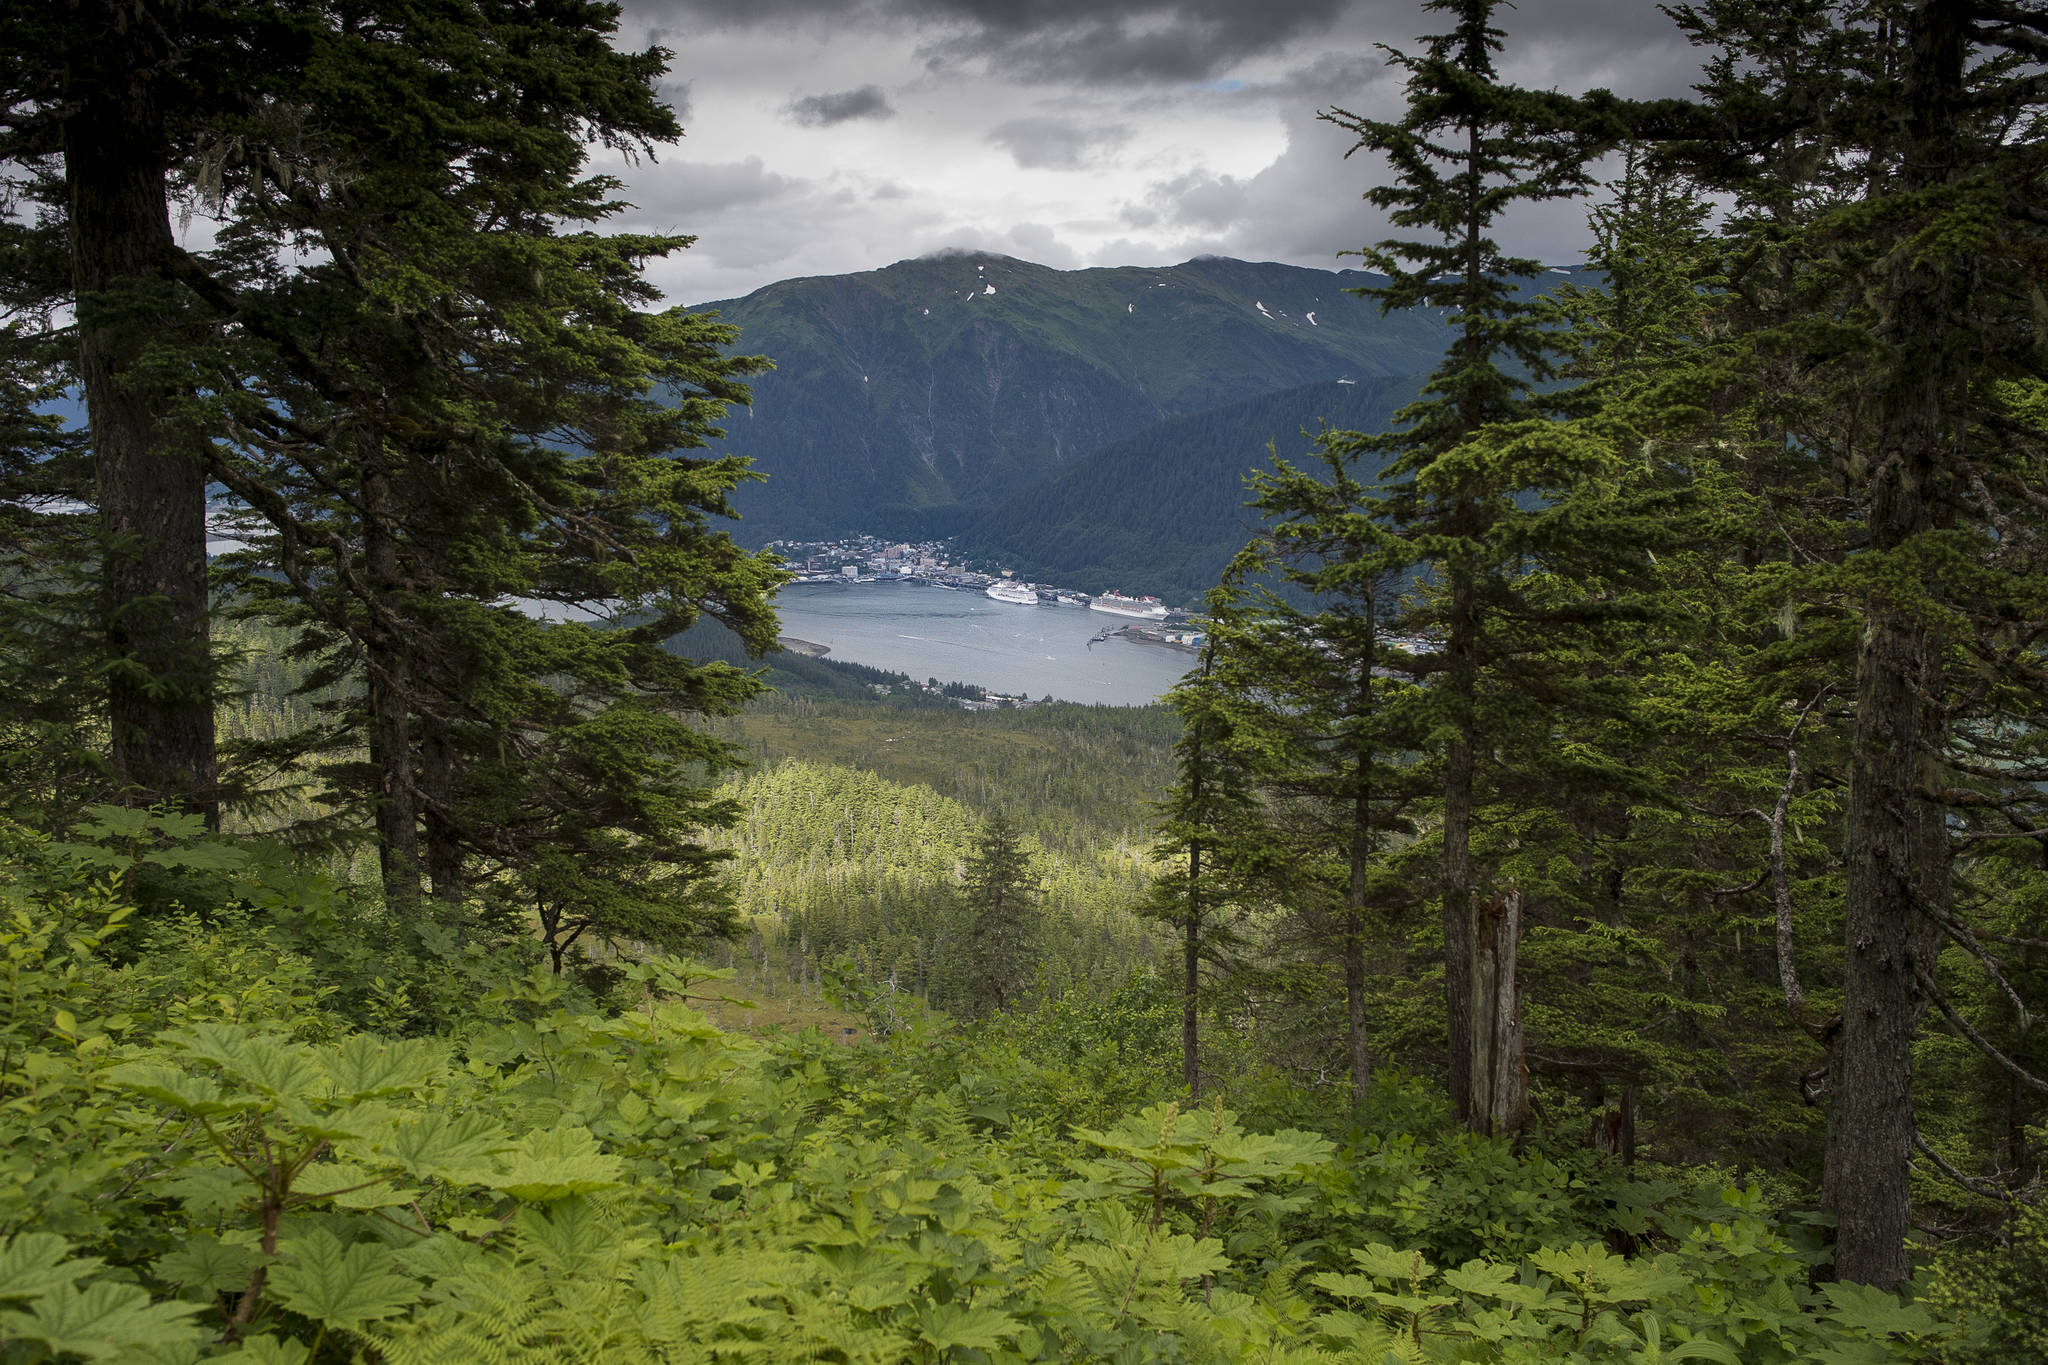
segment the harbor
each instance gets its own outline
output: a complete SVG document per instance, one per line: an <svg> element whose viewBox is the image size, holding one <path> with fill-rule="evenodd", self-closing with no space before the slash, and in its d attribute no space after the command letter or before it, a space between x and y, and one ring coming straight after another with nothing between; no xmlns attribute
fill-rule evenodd
<svg viewBox="0 0 2048 1365"><path fill-rule="evenodd" d="M845 586L793 583L782 590L776 602L783 636L806 646L801 652L899 673L919 682L964 683L1012 696L1107 705L1144 705L1155 701L1178 682L1191 663L1192 648L1165 644L1152 622L1122 621L1083 609L1011 605L977 592L895 581L848 592Z"/></svg>

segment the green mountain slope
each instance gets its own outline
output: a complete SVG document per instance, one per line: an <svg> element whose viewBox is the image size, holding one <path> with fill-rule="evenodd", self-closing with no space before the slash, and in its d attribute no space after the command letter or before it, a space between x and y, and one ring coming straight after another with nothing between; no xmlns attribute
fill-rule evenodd
<svg viewBox="0 0 2048 1365"><path fill-rule="evenodd" d="M1303 434L1321 425L1369 431L1385 428L1396 410L1417 396L1419 376L1322 383L1267 394L1162 423L1109 446L1039 487L1024 491L962 528L957 547L972 558L998 561L1024 578L1097 592L1106 587L1160 595L1173 603L1192 605L1252 533L1243 483L1252 469L1264 466L1269 443L1284 458L1302 460L1310 442Z"/></svg>
<svg viewBox="0 0 2048 1365"><path fill-rule="evenodd" d="M1442 321L1430 313L1381 316L1375 307L1343 292L1371 276L1205 257L1173 267L1059 271L1002 256L961 254L907 261L862 274L783 281L741 299L709 304L741 328L743 349L773 356L777 369L755 381L755 406L733 414L724 448L753 457L769 481L740 492L748 540L869 530L885 534L951 533L1022 490L1060 474L1095 452L1166 420L1313 383L1394 378L1425 372L1441 353Z"/></svg>

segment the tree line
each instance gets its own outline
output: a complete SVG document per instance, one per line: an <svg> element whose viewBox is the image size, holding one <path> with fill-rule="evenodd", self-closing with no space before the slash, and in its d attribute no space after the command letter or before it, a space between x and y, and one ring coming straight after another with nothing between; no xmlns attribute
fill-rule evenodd
<svg viewBox="0 0 2048 1365"><path fill-rule="evenodd" d="M2040 155L2048 10L2008 3L1701 3L1670 12L1708 59L1697 99L1646 104L1520 89L1501 82L1494 0L1437 0L1447 30L1391 60L1408 82L1401 118L1324 113L1394 174L1366 195L1400 234L1359 253L1386 282L1360 291L1381 309L1442 308L1453 339L1422 393L1383 433L1325 432L1302 460L1277 458L1249 484L1263 527L1209 596L1209 649L1173 700L1185 722L1153 909L1182 936L1185 1083L1201 1092L1201 1000L1244 988L1246 926L1279 924L1342 971L1344 1048L1355 1093L1370 1087L1377 974L1422 975L1436 984L1431 1028L1383 1021L1474 1131L1515 1134L1530 1126L1532 1076L1607 1103L1617 1144L1659 1053L1705 1040L1735 1057L1756 1039L1762 980L1799 1064L1772 1080L1825 1111L1822 1181L1842 1279L1892 1286L1907 1279L1916 1168L1951 1180L1950 1198L2006 1206L2038 1196L2048 1061L2038 1029L2048 817L2042 742L2048 435L2038 283L2047 212ZM1494 234L1516 205L1589 197L1599 157L1618 154L1623 171L1592 211L1599 287L1538 293L1544 266L1505 252Z"/></svg>

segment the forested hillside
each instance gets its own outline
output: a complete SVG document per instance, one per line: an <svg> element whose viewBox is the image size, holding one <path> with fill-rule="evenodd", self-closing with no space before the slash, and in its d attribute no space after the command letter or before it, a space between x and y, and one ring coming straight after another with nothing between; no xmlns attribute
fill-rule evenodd
<svg viewBox="0 0 2048 1365"><path fill-rule="evenodd" d="M1378 430L1417 395L1420 378L1364 379L1308 385L1165 421L1106 447L1046 482L1005 499L1001 506L965 524L953 542L963 556L1011 566L1023 579L1158 596L1195 606L1255 530L1255 518L1245 505L1247 476L1267 446L1291 453L1324 426L1358 430Z"/></svg>
<svg viewBox="0 0 2048 1365"><path fill-rule="evenodd" d="M1381 315L1344 292L1368 282L1362 274L1205 258L1170 267L1059 271L998 255L956 254L903 262L860 275L780 282L743 299L704 305L741 329L744 345L773 355L776 369L754 381L754 404L732 427L725 448L750 458L769 479L735 497L752 542L863 531L899 536L949 533L1111 445L1164 421L1312 383L1404 377L1425 372L1442 345L1442 322L1432 311ZM1254 450L1278 431L1245 431Z"/></svg>
<svg viewBox="0 0 2048 1365"><path fill-rule="evenodd" d="M0 159L15 209L0 224L0 1330L0 1365L409 1365L413 1362L1116 1362L2000 1365L2048 1358L2048 389L2039 283L2048 223L2043 0L1672 6L1706 66L1682 101L1518 88L1497 0L1432 0L1389 61L1399 110L1330 109L1390 230L1349 277L1228 261L1061 275L997 257L952 257L761 292L720 320L660 305L646 269L687 237L630 233L594 148L647 158L681 137L663 48L628 49L609 4L0 4ZM1162 707L963 710L890 674L776 651L781 562L731 534L754 470L727 450L760 381L763 408L837 413L819 470L857 446L918 515L1025 482L1100 437L1097 484L1177 483L1126 541L1162 548L1175 518L1221 515L1231 432L1277 424L1233 514L1243 540L1206 587L1195 665ZM1570 279L1508 246L1518 212L1584 209L1592 246ZM798 518L855 509L854 482L771 467ZM1037 535L1093 512L1080 465L1043 491ZM1205 531L1161 569L1192 589L1222 543ZM827 1031L748 1025L750 990ZM885 469L880 432L925 439Z"/></svg>

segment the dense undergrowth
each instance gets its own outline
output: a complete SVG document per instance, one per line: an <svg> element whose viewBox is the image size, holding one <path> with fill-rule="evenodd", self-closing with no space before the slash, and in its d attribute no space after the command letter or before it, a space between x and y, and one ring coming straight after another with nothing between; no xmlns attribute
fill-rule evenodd
<svg viewBox="0 0 2048 1365"><path fill-rule="evenodd" d="M1100 996L1071 995L966 1031L897 999L875 1039L849 1048L814 1033L753 1037L719 1031L696 1006L721 989L717 974L667 961L617 965L598 983L554 976L514 939L387 921L284 855L202 835L180 820L105 812L63 840L9 827L0 913L0 1360L10 1361L1245 1361L1868 1361L2021 1358L2042 1341L2020 1295L2043 1250L2038 1219L2011 1253L1931 1265L1912 1301L1825 1282L1816 1229L1710 1170L1662 1177L1539 1140L1523 1150L1449 1129L1426 1089L1389 1077L1357 1114L1246 1069L1225 1099L1183 1110L1173 1095L1169 999L1140 979ZM872 988L845 977L848 1006L873 1006Z"/></svg>

